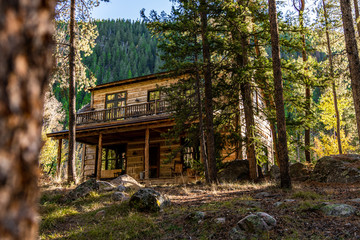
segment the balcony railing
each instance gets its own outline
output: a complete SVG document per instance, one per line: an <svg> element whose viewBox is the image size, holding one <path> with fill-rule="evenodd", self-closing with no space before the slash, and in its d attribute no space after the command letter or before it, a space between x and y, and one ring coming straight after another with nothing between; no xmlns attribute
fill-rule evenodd
<svg viewBox="0 0 360 240"><path fill-rule="evenodd" d="M100 110L90 111L77 114L77 119L76 121L77 125L81 125L85 124L106 122L115 121L144 116L154 115L169 112L170 108L168 102L164 101L156 101L154 102L150 102L139 104L130 105L126 106Z"/></svg>

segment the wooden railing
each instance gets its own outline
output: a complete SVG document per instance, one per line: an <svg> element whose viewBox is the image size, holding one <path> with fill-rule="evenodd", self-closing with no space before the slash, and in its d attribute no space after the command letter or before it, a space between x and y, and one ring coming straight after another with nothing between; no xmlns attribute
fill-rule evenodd
<svg viewBox="0 0 360 240"><path fill-rule="evenodd" d="M126 119L157 114L165 113L171 111L168 102L164 101L156 101L154 102L150 102L139 104L130 105L121 107L99 110L90 111L77 114L76 123L80 125L92 123L97 123L113 121L122 120Z"/></svg>

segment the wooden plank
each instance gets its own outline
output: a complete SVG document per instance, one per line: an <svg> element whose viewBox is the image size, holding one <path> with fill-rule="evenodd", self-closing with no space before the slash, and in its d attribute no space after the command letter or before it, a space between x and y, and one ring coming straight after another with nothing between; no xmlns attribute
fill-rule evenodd
<svg viewBox="0 0 360 240"><path fill-rule="evenodd" d="M56 175L59 180L60 177L60 173L61 163L62 147L62 139L59 139L58 142L58 146L57 161L57 166Z"/></svg>
<svg viewBox="0 0 360 240"><path fill-rule="evenodd" d="M150 136L149 132L149 128L147 128L145 132L145 148L144 152L145 152L144 156L145 164L145 179L149 179L149 134Z"/></svg>
<svg viewBox="0 0 360 240"><path fill-rule="evenodd" d="M99 134L98 147L98 153L97 166L97 170L96 179L99 180L100 180L101 176L101 172L102 158L102 133Z"/></svg>

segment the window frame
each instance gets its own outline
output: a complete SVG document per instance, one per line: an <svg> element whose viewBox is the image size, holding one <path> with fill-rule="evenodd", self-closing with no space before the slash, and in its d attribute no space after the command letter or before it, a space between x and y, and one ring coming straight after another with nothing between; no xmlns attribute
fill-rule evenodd
<svg viewBox="0 0 360 240"><path fill-rule="evenodd" d="M121 107L123 106L119 106L119 102L124 101L124 103L125 103L123 107L125 107L127 104L127 95L128 97L127 91L122 91L120 92L110 93L105 95L105 109L109 109L114 108ZM112 100L108 100L108 96L110 95L115 95L115 98ZM125 93L125 97L123 98L118 98L118 95L124 93ZM109 108L106 106L110 103L115 103L113 107Z"/></svg>

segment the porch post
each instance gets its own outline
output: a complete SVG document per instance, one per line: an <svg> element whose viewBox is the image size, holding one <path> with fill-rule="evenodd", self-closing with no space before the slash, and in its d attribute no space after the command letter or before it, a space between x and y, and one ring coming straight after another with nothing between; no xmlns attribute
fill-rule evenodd
<svg viewBox="0 0 360 240"><path fill-rule="evenodd" d="M86 146L87 146L86 144L82 144L83 148L82 157L81 174L81 181L83 181L85 176L85 167L86 151Z"/></svg>
<svg viewBox="0 0 360 240"><path fill-rule="evenodd" d="M101 176L102 157L102 133L99 134L98 145L98 155L97 168L96 179L99 180L100 180Z"/></svg>
<svg viewBox="0 0 360 240"><path fill-rule="evenodd" d="M58 142L58 146L57 161L56 176L59 180L60 176L61 160L62 150L62 139L59 139Z"/></svg>
<svg viewBox="0 0 360 240"><path fill-rule="evenodd" d="M145 179L149 179L149 128L146 128L145 137L145 154L144 158L145 156L144 162L145 160Z"/></svg>

